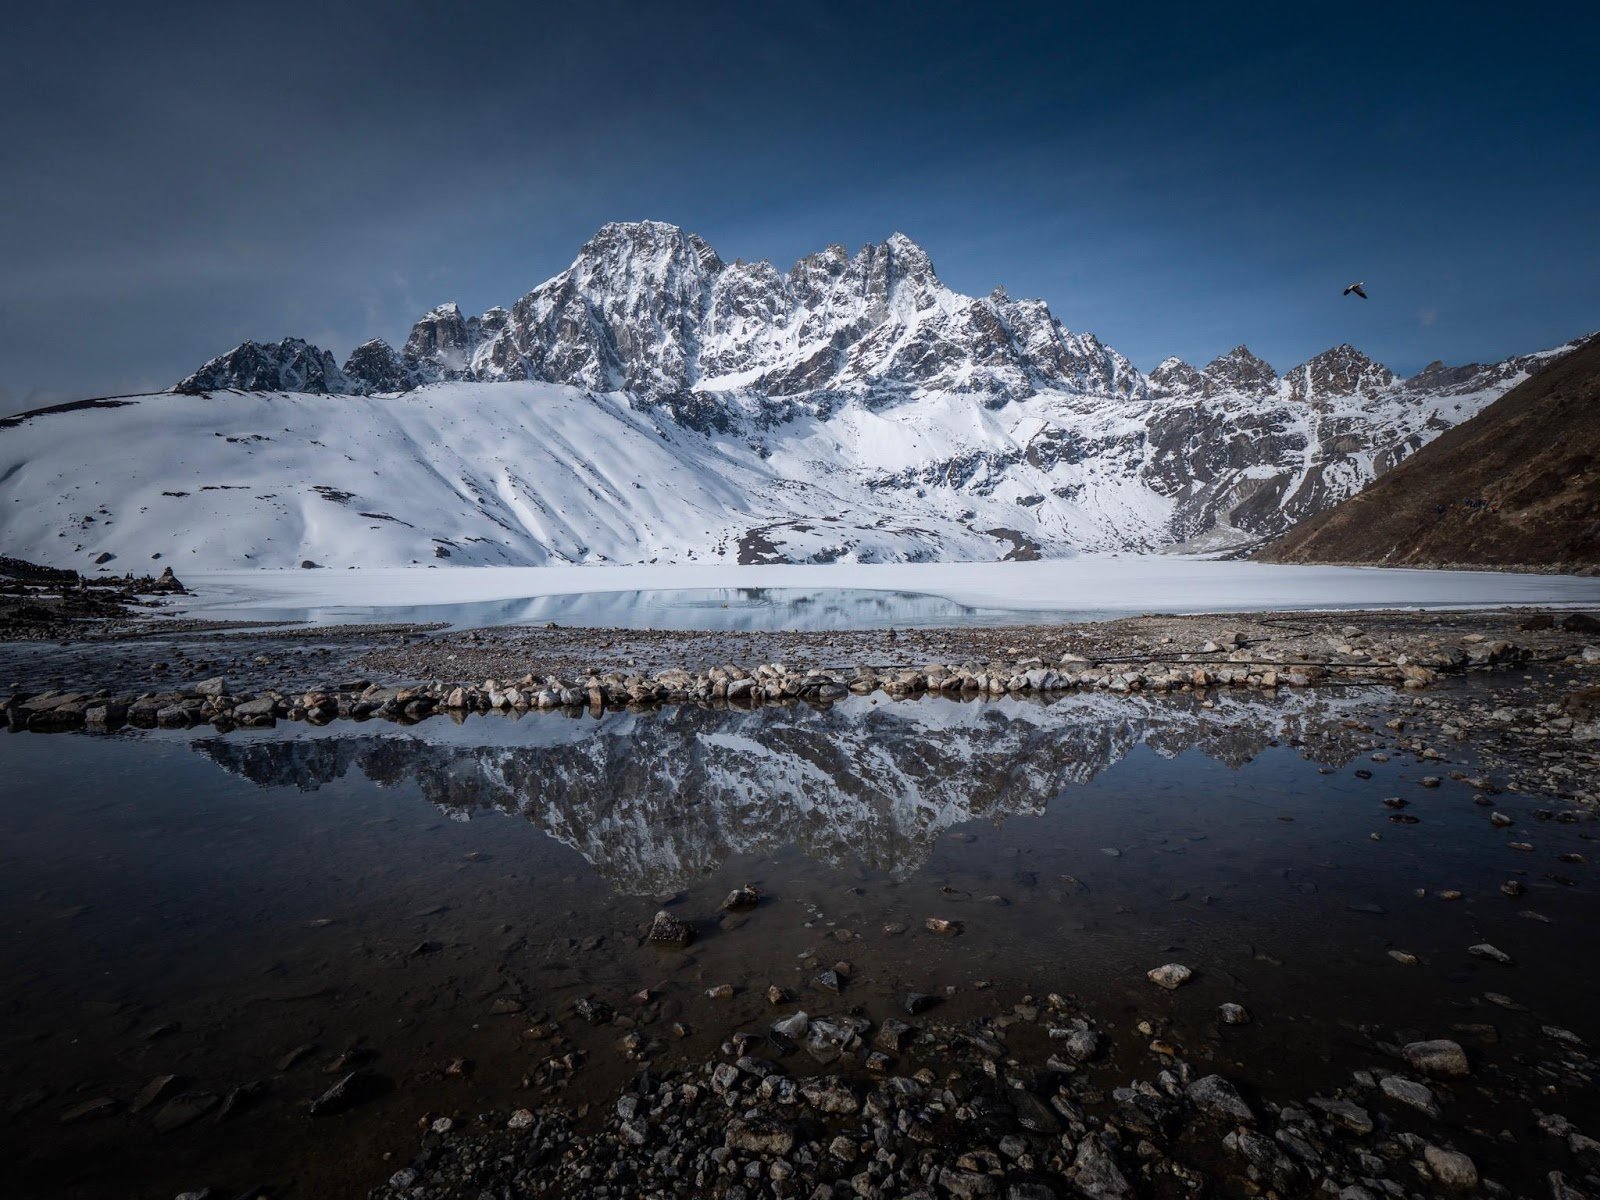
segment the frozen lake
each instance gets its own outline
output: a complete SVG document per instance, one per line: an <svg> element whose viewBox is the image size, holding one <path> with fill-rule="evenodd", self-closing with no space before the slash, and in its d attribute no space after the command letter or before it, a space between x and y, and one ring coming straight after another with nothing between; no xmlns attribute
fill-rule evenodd
<svg viewBox="0 0 1600 1200"><path fill-rule="evenodd" d="M197 594L182 607L186 615L215 619L263 619L319 622L442 622L459 627L526 624L684 629L822 629L1023 624L1053 621L1109 619L1139 613L1538 606L1600 606L1600 578L1484 572L1275 565L1168 556L1149 556L996 563L734 566L666 565L528 568L404 568L337 570L272 570L196 573L184 577Z"/></svg>

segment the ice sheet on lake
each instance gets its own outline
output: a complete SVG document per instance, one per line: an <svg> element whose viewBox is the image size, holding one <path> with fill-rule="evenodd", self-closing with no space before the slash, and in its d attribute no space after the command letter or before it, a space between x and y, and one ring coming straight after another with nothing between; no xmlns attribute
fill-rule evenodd
<svg viewBox="0 0 1600 1200"><path fill-rule="evenodd" d="M1600 578L1487 572L1281 565L1166 555L1093 557L1033 562L735 566L693 565L515 568L377 568L346 570L266 570L193 573L184 579L197 593L183 608L188 615L220 618L271 613L325 621L418 619L395 610L431 608L429 619L453 620L444 606L523 601L541 597L659 592L737 593L751 588L819 596L838 590L931 596L968 608L1085 618L1152 612L1201 612L1362 608L1467 608L1524 605L1600 606ZM730 628L709 603L699 619L685 618L670 627ZM893 624L867 611L857 628ZM561 623L607 624L604 618ZM514 605L506 610L515 619L526 619ZM781 613L768 628L786 628ZM797 612L794 627L810 627ZM616 623L648 624L642 618Z"/></svg>

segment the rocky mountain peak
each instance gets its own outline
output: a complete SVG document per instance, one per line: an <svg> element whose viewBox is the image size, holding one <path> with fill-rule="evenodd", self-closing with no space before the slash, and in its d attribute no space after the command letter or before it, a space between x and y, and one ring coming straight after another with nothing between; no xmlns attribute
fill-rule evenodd
<svg viewBox="0 0 1600 1200"><path fill-rule="evenodd" d="M1286 374L1291 397L1300 401L1359 396L1370 398L1390 387L1397 377L1387 368L1347 343L1322 352Z"/></svg>
<svg viewBox="0 0 1600 1200"><path fill-rule="evenodd" d="M1278 385L1278 375L1272 367L1242 344L1215 359L1203 369L1207 394L1233 393L1259 396L1271 393Z"/></svg>
<svg viewBox="0 0 1600 1200"><path fill-rule="evenodd" d="M608 222L583 245L570 270L587 275L611 272L661 279L676 270L708 275L721 271L723 264L713 248L700 237L672 224L656 221Z"/></svg>
<svg viewBox="0 0 1600 1200"><path fill-rule="evenodd" d="M890 234L883 245L892 262L896 277L900 279L937 280L931 258L923 248L909 236L899 232Z"/></svg>
<svg viewBox="0 0 1600 1200"><path fill-rule="evenodd" d="M338 366L332 354L300 338L286 338L276 344L247 341L208 362L176 385L174 391L195 394L230 388L247 391L284 391L341 394L354 390Z"/></svg>
<svg viewBox="0 0 1600 1200"><path fill-rule="evenodd" d="M1206 380L1201 371L1185 361L1175 356L1164 360L1153 369L1147 377L1152 394L1161 397L1176 395L1203 394Z"/></svg>
<svg viewBox="0 0 1600 1200"><path fill-rule="evenodd" d="M416 384L466 378L470 373L473 353L479 341L479 320L466 318L456 302L447 302L432 309L417 322L400 353L406 369Z"/></svg>
<svg viewBox="0 0 1600 1200"><path fill-rule="evenodd" d="M370 339L354 349L343 366L343 372L354 390L364 393L387 393L407 390L411 385L410 376L402 357L383 339Z"/></svg>

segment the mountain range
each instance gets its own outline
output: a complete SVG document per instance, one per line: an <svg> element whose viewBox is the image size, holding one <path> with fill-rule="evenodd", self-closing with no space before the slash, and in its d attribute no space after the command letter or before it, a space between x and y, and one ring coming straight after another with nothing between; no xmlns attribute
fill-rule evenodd
<svg viewBox="0 0 1600 1200"><path fill-rule="evenodd" d="M398 351L380 340L359 345L344 362L300 339L244 344L206 363L166 393L66 405L0 421L0 541L6 552L58 565L121 568L153 559L205 567L454 563L888 561L1016 558L1239 545L1261 541L1333 506L1578 343L1482 365L1430 367L1404 380L1348 344L1332 348L1281 375L1242 345L1201 368L1170 358L1146 375L1091 334L1069 331L1040 300L964 296L944 286L923 249L900 233L852 254L836 245L780 270L769 263L724 262L702 238L665 223L607 224L566 269L507 307L470 317L450 303L424 314Z"/></svg>

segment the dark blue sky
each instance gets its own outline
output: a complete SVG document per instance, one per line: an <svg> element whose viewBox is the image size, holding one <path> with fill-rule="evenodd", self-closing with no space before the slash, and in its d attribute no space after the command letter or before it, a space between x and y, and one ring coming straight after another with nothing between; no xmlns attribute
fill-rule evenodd
<svg viewBox="0 0 1600 1200"><path fill-rule="evenodd" d="M655 217L699 231L726 257L769 258L781 265L833 241L855 247L900 228L922 243L951 287L1044 297L1070 328L1092 330L1147 369L1169 353L1201 363L1242 340L1281 369L1347 340L1402 371L1529 350L1600 328L1600 18L1581 5L1268 5L798 5L439 4L394 0L375 4L38 5L10 15L0 65L0 409L167 384L240 339L304 335L342 355L369 335L399 341L420 311L450 298L475 311L512 300L562 267L604 220ZM1368 281L1370 302L1339 296L1352 278Z"/></svg>

